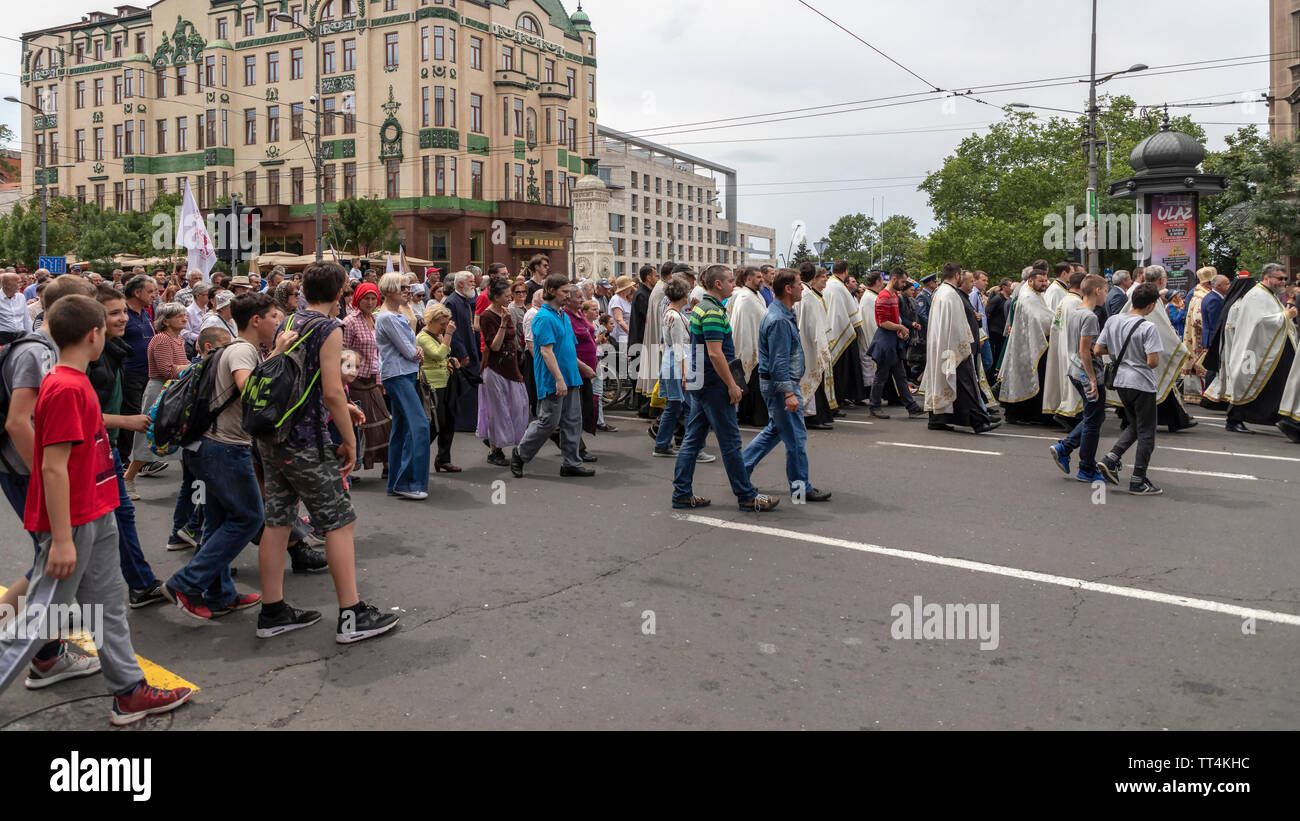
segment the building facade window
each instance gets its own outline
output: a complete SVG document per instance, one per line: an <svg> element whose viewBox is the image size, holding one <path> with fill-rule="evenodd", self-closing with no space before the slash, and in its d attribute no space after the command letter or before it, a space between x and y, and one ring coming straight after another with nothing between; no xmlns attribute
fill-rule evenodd
<svg viewBox="0 0 1300 821"><path fill-rule="evenodd" d="M385 36L385 67L394 67L398 66L398 33L387 33Z"/></svg>
<svg viewBox="0 0 1300 821"><path fill-rule="evenodd" d="M248 55L244 57L244 86L252 86L256 84L256 55Z"/></svg>
<svg viewBox="0 0 1300 821"><path fill-rule="evenodd" d="M344 198L351 198L356 196L357 189L356 184L356 163L344 163L343 168L343 194Z"/></svg>
<svg viewBox="0 0 1300 821"><path fill-rule="evenodd" d="M275 83L279 81L279 52L269 52L267 55L267 83Z"/></svg>
<svg viewBox="0 0 1300 821"><path fill-rule="evenodd" d="M473 36L470 39L470 68L478 70L482 70L482 58L483 42L481 38Z"/></svg>
<svg viewBox="0 0 1300 821"><path fill-rule="evenodd" d="M396 160L389 160L386 164L386 196L390 199L395 199L399 197L401 189L400 184L400 162Z"/></svg>
<svg viewBox="0 0 1300 821"><path fill-rule="evenodd" d="M344 39L342 42L343 58L343 71L346 72L354 71L356 66L356 43L355 39Z"/></svg>
<svg viewBox="0 0 1300 821"><path fill-rule="evenodd" d="M244 145L256 145L256 109L245 109L244 114Z"/></svg>
<svg viewBox="0 0 1300 821"><path fill-rule="evenodd" d="M303 48L296 48L290 50L290 80L297 80L303 78Z"/></svg>
<svg viewBox="0 0 1300 821"><path fill-rule="evenodd" d="M291 169L291 204L304 204L304 182L303 169L301 167Z"/></svg>

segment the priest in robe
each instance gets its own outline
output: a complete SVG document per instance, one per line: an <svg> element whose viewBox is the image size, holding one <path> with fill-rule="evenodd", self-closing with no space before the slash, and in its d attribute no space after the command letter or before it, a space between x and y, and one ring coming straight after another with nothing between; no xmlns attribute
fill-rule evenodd
<svg viewBox="0 0 1300 821"><path fill-rule="evenodd" d="M861 350L871 342L864 335L858 301L849 291L847 285L849 266L847 260L839 260L834 263L831 276L827 281L824 296L830 318L830 348L833 365L834 382L837 404L841 406L852 406L865 403L870 388L864 385L862 379Z"/></svg>
<svg viewBox="0 0 1300 821"><path fill-rule="evenodd" d="M1196 272L1198 283L1188 299L1183 341L1191 355L1183 370L1183 393L1185 403L1199 404L1205 386L1203 378L1205 373L1202 363L1206 349L1202 343L1204 326L1202 314L1202 304L1204 299L1212 290L1211 282L1218 273L1214 266L1204 266Z"/></svg>
<svg viewBox="0 0 1300 821"><path fill-rule="evenodd" d="M864 276L862 293L859 299L859 315L862 320L862 339L859 352L863 384L868 386L874 384L875 362L866 352L878 328L875 318L875 303L878 295L885 286L882 271L870 271Z"/></svg>
<svg viewBox="0 0 1300 821"><path fill-rule="evenodd" d="M814 430L831 430L835 411L833 372L829 346L830 319L822 293L827 279L826 272L809 262L801 263L798 273L806 289L796 308L796 319L804 355L805 371L800 383L800 392L805 402L805 427Z"/></svg>
<svg viewBox="0 0 1300 821"><path fill-rule="evenodd" d="M1065 336L1068 315L1082 304L1081 285L1087 275L1085 270L1075 270L1069 277L1069 291L1058 301L1049 333L1049 348L1043 388L1043 414L1052 415L1057 423L1069 430L1073 429L1083 410L1082 398L1069 379L1069 343ZM1056 289L1053 285L1048 291L1049 295Z"/></svg>
<svg viewBox="0 0 1300 821"><path fill-rule="evenodd" d="M475 284L475 275L467 271L455 273L454 282L454 292L447 297L444 302L456 327L451 340L451 355L456 358L466 374L478 375L480 371L481 342L479 332L475 329L474 312L477 295ZM478 385L471 383L465 393L457 397L455 427L459 432L476 432L478 424Z"/></svg>
<svg viewBox="0 0 1300 821"><path fill-rule="evenodd" d="M1050 423L1050 414L1044 419L1043 388L1047 363L1046 356L1049 346L1049 335L1054 316L1043 299L1050 281L1045 270L1035 267L1017 294L999 376L997 396L1007 422L1024 425Z"/></svg>
<svg viewBox="0 0 1300 821"><path fill-rule="evenodd" d="M999 426L985 411L975 370L978 357L971 321L972 309L966 295L958 286L963 270L955 263L948 263L943 267L942 282L932 295L926 335L926 366L921 378L921 388L924 395L923 409L929 413L929 429L953 431L954 426L969 427L976 433L983 433Z"/></svg>
<svg viewBox="0 0 1300 821"><path fill-rule="evenodd" d="M1239 278L1234 284L1225 303L1220 327L1211 343L1206 368L1218 371L1216 379L1205 391L1205 399L1228 407L1226 430L1239 433L1253 433L1245 424L1278 425L1292 440L1300 442L1300 425L1296 425L1297 379L1300 375L1295 366L1297 338L1294 322L1295 308L1285 308L1280 300L1289 279L1284 267L1270 262L1264 269L1259 283Z"/></svg>
<svg viewBox="0 0 1300 821"><path fill-rule="evenodd" d="M736 354L744 369L743 395L737 409L739 424L765 428L769 420L766 402L759 389L758 361L759 331L767 306L757 287L761 284L761 276L755 267L739 267L734 271L736 284L726 306Z"/></svg>

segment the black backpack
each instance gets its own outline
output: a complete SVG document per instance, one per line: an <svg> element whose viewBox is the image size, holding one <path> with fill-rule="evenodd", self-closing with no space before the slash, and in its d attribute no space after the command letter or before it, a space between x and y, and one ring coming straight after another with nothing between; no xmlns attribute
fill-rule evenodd
<svg viewBox="0 0 1300 821"><path fill-rule="evenodd" d="M0 461L10 473L25 473L25 470L19 472L4 456L3 446L8 443L10 437L4 428L4 421L7 417L13 389L8 380L8 365L10 358L19 347L26 344L40 343L47 347L51 354L51 370L59 352L50 338L41 333L27 333L6 345L0 347Z"/></svg>
<svg viewBox="0 0 1300 821"><path fill-rule="evenodd" d="M193 364L180 373L177 378L167 383L152 407L147 411L151 419L151 425L146 435L155 452L164 455L199 440L212 426L218 417L239 395L232 389L229 396L217 407L212 407L219 367L228 345L215 350L207 357Z"/></svg>
<svg viewBox="0 0 1300 821"><path fill-rule="evenodd" d="M282 444L306 411L316 407L316 403L309 401L320 391L319 345L313 337L329 319L323 318L310 320L302 327L294 344L282 354L270 357L259 364L248 377L242 394L243 428L253 437L270 439ZM289 319L285 329L291 331L297 318L296 314ZM317 444L323 449L323 441Z"/></svg>

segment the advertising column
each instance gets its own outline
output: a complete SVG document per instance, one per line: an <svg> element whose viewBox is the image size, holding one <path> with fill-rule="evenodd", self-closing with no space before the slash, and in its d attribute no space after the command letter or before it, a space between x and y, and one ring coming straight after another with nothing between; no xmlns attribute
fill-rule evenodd
<svg viewBox="0 0 1300 821"><path fill-rule="evenodd" d="M1198 212L1198 194L1192 193L1150 194L1148 206L1150 215L1149 256L1151 263L1165 267L1169 274L1168 287L1173 290L1189 290L1194 283L1194 273L1197 268Z"/></svg>

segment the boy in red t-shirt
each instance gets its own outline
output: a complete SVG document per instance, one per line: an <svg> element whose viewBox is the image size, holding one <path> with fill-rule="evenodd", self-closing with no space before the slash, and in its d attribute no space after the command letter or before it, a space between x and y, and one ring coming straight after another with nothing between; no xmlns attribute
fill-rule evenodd
<svg viewBox="0 0 1300 821"><path fill-rule="evenodd" d="M165 691L149 686L136 660L125 612L124 581L119 568L117 525L113 513L118 505L117 477L98 399L85 371L100 355L105 341L105 310L96 300L78 294L60 299L46 314L44 328L60 350L56 368L41 382L34 414L34 457L23 526L37 535L41 549L27 594L26 629L21 638L0 640L0 692L23 672L51 627L47 619L51 605L68 605L73 601L103 609L103 630L94 637L108 690L115 696L110 722L119 726L181 706L193 693L188 687Z"/></svg>

